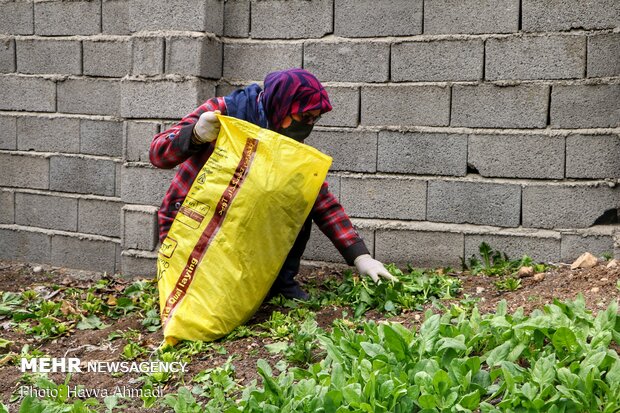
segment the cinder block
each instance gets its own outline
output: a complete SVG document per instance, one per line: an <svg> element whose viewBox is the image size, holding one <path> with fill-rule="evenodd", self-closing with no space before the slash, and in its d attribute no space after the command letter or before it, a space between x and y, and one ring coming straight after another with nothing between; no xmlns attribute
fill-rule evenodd
<svg viewBox="0 0 620 413"><path fill-rule="evenodd" d="M584 77L586 61L586 36L563 36L553 35L551 36L519 36L500 38L489 38L486 42L485 76L487 80L510 79L556 79L579 78Z"/></svg>
<svg viewBox="0 0 620 413"><path fill-rule="evenodd" d="M77 231L78 200L75 198L43 195L17 192L15 195L15 223L20 225L37 227L68 231Z"/></svg>
<svg viewBox="0 0 620 413"><path fill-rule="evenodd" d="M612 235L580 234L562 234L561 249L561 261L565 263L571 263L581 255L586 252L589 252L598 257L602 256L605 253L614 253L614 240Z"/></svg>
<svg viewBox="0 0 620 413"><path fill-rule="evenodd" d="M245 87L243 86L230 84L226 82L221 82L217 84L216 89L216 96L226 96L238 89L243 88Z"/></svg>
<svg viewBox="0 0 620 413"><path fill-rule="evenodd" d="M383 172L391 172L424 175L441 175L464 176L467 172L467 135L435 133L406 133L382 131L379 133L378 150L378 159L377 170Z"/></svg>
<svg viewBox="0 0 620 413"><path fill-rule="evenodd" d="M620 2L613 0L581 1L535 0L522 0L522 31L559 31L573 29L592 29L615 28L620 20Z"/></svg>
<svg viewBox="0 0 620 413"><path fill-rule="evenodd" d="M0 259L15 261L21 261L33 263L50 263L51 240L49 235L43 233L19 230L4 229L0 229Z"/></svg>
<svg viewBox="0 0 620 413"><path fill-rule="evenodd" d="M132 32L147 30L169 30L206 32L221 35L223 31L224 1L218 0L131 0L129 19Z"/></svg>
<svg viewBox="0 0 620 413"><path fill-rule="evenodd" d="M251 34L253 38L319 38L333 31L332 27L333 15L333 0L315 0L310 2L305 0L273 0L269 1L256 1L251 4Z"/></svg>
<svg viewBox="0 0 620 413"><path fill-rule="evenodd" d="M126 118L168 118L179 119L194 110L208 98L214 96L215 90L215 83L194 79L182 81L148 81L122 80L122 91L121 115Z"/></svg>
<svg viewBox="0 0 620 413"><path fill-rule="evenodd" d="M5 150L13 150L17 149L17 118L12 116L0 116L0 149Z"/></svg>
<svg viewBox="0 0 620 413"><path fill-rule="evenodd" d="M313 225L311 235L302 258L308 260L329 262L338 263L344 263L345 260L330 240L320 230L316 225ZM374 249L374 230L370 229L355 227L370 252L372 253Z"/></svg>
<svg viewBox="0 0 620 413"><path fill-rule="evenodd" d="M223 49L224 56L223 69L223 77L229 80L249 80L262 81L269 72L292 68L301 67L302 63L302 44L270 43L226 43Z"/></svg>
<svg viewBox="0 0 620 413"><path fill-rule="evenodd" d="M335 36L350 37L408 36L422 34L423 0L384 0L380 1L368 0L335 0L334 32ZM252 34L254 31L254 25L252 25Z"/></svg>
<svg viewBox="0 0 620 413"><path fill-rule="evenodd" d="M87 0L83 1L75 0L70 1L58 0L52 0L43 2L35 2L34 9L35 34L45 36L72 35L87 35L96 34L101 32L101 0Z"/></svg>
<svg viewBox="0 0 620 413"><path fill-rule="evenodd" d="M17 71L21 73L32 74L46 73L47 74L82 74L82 68L81 42L73 40L25 39L18 39L16 42L17 58Z"/></svg>
<svg viewBox="0 0 620 413"><path fill-rule="evenodd" d="M505 227L515 227L520 225L521 199L521 187L518 185L476 182L446 181L430 181L428 189L427 220L439 222L464 223L483 225L489 225Z"/></svg>
<svg viewBox="0 0 620 413"><path fill-rule="evenodd" d="M370 86L361 88L361 125L398 125L448 126L449 122L450 110L450 88L441 86Z"/></svg>
<svg viewBox="0 0 620 413"><path fill-rule="evenodd" d="M118 35L130 34L130 30L129 13L131 0L102 0L102 33L109 34L120 34Z"/></svg>
<svg viewBox="0 0 620 413"><path fill-rule="evenodd" d="M121 196L122 172L123 167L121 163L117 163L115 166L115 189L114 196L118 198L122 197Z"/></svg>
<svg viewBox="0 0 620 413"><path fill-rule="evenodd" d="M34 4L33 0L19 0L15 1L6 1L0 3L0 16L3 16L0 20L0 34L29 35L34 33L34 11Z"/></svg>
<svg viewBox="0 0 620 413"><path fill-rule="evenodd" d="M9 190L0 189L0 224L12 224L15 222L14 211L15 202L14 197L14 192Z"/></svg>
<svg viewBox="0 0 620 413"><path fill-rule="evenodd" d="M553 85L551 95L551 102L550 121L552 127L565 128L610 127L618 127L620 123L620 84L599 85Z"/></svg>
<svg viewBox="0 0 620 413"><path fill-rule="evenodd" d="M460 268L463 254L464 234L445 232L431 232L407 230L397 230L377 229L375 233L375 258L384 263L394 263L402 268L409 264L418 268L449 266Z"/></svg>
<svg viewBox="0 0 620 413"><path fill-rule="evenodd" d="M56 112L56 84L53 80L31 77L25 77L13 75L0 76L0 90L2 90L3 97L0 101L0 110L19 110L45 112Z"/></svg>
<svg viewBox="0 0 620 413"><path fill-rule="evenodd" d="M86 154L99 155L115 157L122 157L123 133L123 123L119 121L103 121L82 119L80 122L80 152Z"/></svg>
<svg viewBox="0 0 620 413"><path fill-rule="evenodd" d="M52 156L50 163L50 189L65 192L71 192L109 196L114 196L115 192L115 164L112 160L82 158L78 157Z"/></svg>
<svg viewBox="0 0 620 413"><path fill-rule="evenodd" d="M132 37L133 59L133 69L132 73L135 75L144 75L151 76L160 74L164 72L164 38L160 37Z"/></svg>
<svg viewBox="0 0 620 413"><path fill-rule="evenodd" d="M616 178L620 177L620 135L571 135L566 138L566 178Z"/></svg>
<svg viewBox="0 0 620 413"><path fill-rule="evenodd" d="M15 39L8 38L6 39L0 39L0 73L10 73L15 72L16 68L15 43Z"/></svg>
<svg viewBox="0 0 620 413"><path fill-rule="evenodd" d="M123 228L122 243L123 249L136 249L140 250L153 251L157 245L158 239L157 207L147 206L132 206L128 205L123 208L122 214L123 220Z"/></svg>
<svg viewBox="0 0 620 413"><path fill-rule="evenodd" d="M17 118L17 146L18 150L26 151L31 150L45 152L58 152L75 153L79 152L80 139L79 132L79 120L74 118L55 118L26 116Z"/></svg>
<svg viewBox="0 0 620 413"><path fill-rule="evenodd" d="M322 115L319 125L324 126L339 126L354 127L358 125L359 119L359 107L360 93L359 88L353 87L327 86L325 88L328 94L333 110Z"/></svg>
<svg viewBox="0 0 620 413"><path fill-rule="evenodd" d="M328 173L328 174L325 181L328 183L328 189L336 198L340 198L340 190L341 186L340 183L340 178L339 176Z"/></svg>
<svg viewBox="0 0 620 413"><path fill-rule="evenodd" d="M306 42L304 46L304 55L303 66L323 82L329 81L340 82L384 82L389 80L389 64L390 44L381 42Z"/></svg>
<svg viewBox="0 0 620 413"><path fill-rule="evenodd" d="M209 36L197 37L184 37L177 36L167 38L165 64L165 71L169 73L198 76L206 78L217 79L221 77L222 73L222 44L218 39Z"/></svg>
<svg viewBox="0 0 620 413"><path fill-rule="evenodd" d="M424 220L426 217L427 181L392 178L377 178L371 177L359 178L341 177L341 202L348 214L353 217L366 218L398 219L409 220Z"/></svg>
<svg viewBox="0 0 620 413"><path fill-rule="evenodd" d="M412 42L405 42L392 45L391 66L391 77L393 81L455 81L478 80L482 78L483 70L484 44L482 40L434 40L436 41Z"/></svg>
<svg viewBox="0 0 620 413"><path fill-rule="evenodd" d="M465 259L469 265L469 260L474 254L480 260L479 247L482 242L489 244L493 249L506 254L511 259L521 259L524 255L528 255L536 262L557 262L560 258L560 248L561 242L559 237L547 236L537 236L527 235L519 236L515 235L479 234L465 234Z"/></svg>
<svg viewBox="0 0 620 413"><path fill-rule="evenodd" d="M527 85L501 86L489 84L479 85L454 85L452 92L452 105L451 126L513 128L545 128L547 121L549 86L545 85Z"/></svg>
<svg viewBox="0 0 620 413"><path fill-rule="evenodd" d="M102 40L98 41L83 41L83 70L85 75L107 77L122 77L131 73L132 69L132 43L128 40L119 41L115 40Z"/></svg>
<svg viewBox="0 0 620 413"><path fill-rule="evenodd" d="M176 172L172 170L157 169L149 167L141 167L124 165L122 171L121 198L124 203L145 205L160 206L167 190Z"/></svg>
<svg viewBox="0 0 620 413"><path fill-rule="evenodd" d="M587 48L588 52L587 63L587 77L611 77L620 75L620 33L606 33L604 34L589 36Z"/></svg>
<svg viewBox="0 0 620 413"><path fill-rule="evenodd" d="M120 80L110 79L101 79L85 78L83 79L68 79L58 83L58 109L60 112L93 114L118 116L120 113L120 94L121 89Z"/></svg>
<svg viewBox="0 0 620 413"><path fill-rule="evenodd" d="M160 131L158 123L152 122L144 122L126 121L124 130L125 136L125 156L127 161L131 161L150 162L149 157L149 152L150 144L156 134Z"/></svg>
<svg viewBox="0 0 620 413"><path fill-rule="evenodd" d="M48 189L49 185L49 159L42 156L23 155L0 153L0 165L2 165L2 173L0 173L0 186L23 188Z"/></svg>
<svg viewBox="0 0 620 413"><path fill-rule="evenodd" d="M250 0L227 0L224 5L224 35L228 37L248 37L250 28Z"/></svg>
<svg viewBox="0 0 620 413"><path fill-rule="evenodd" d="M603 217L606 211L617 209L620 204L620 187L612 188L602 185L598 187L592 186L580 186L568 184L566 185L526 185L523 189L523 200L522 223L523 227L548 228L582 228L589 227L596 223L599 218Z"/></svg>
<svg viewBox="0 0 620 413"><path fill-rule="evenodd" d="M487 33L510 33L518 31L519 19L519 0L490 0L486 1L474 0L424 0L424 34L439 34L462 33L472 34Z"/></svg>
<svg viewBox="0 0 620 413"><path fill-rule="evenodd" d="M74 237L62 235L53 235L51 243L51 264L70 268L81 269L112 274L115 272L116 254L116 242L80 237Z"/></svg>
<svg viewBox="0 0 620 413"><path fill-rule="evenodd" d="M565 138L560 136L551 136L524 134L522 135L470 135L469 140L467 162L479 172L481 176L491 177L550 179L560 179L564 178Z"/></svg>
<svg viewBox="0 0 620 413"><path fill-rule="evenodd" d="M78 218L77 222L78 232L94 234L119 238L121 237L121 211L123 206L122 202L104 200L86 199L79 199Z"/></svg>
<svg viewBox="0 0 620 413"><path fill-rule="evenodd" d="M314 131L312 133L305 143L320 150L333 158L331 169L333 171L372 172L376 172L377 158L377 132L345 131L332 131L323 129Z"/></svg>
<svg viewBox="0 0 620 413"><path fill-rule="evenodd" d="M132 251L123 251L121 257L121 270L122 276L136 278L145 278L150 279L156 277L157 273L157 256L154 252L150 257L142 254L140 255L135 255L130 252Z"/></svg>

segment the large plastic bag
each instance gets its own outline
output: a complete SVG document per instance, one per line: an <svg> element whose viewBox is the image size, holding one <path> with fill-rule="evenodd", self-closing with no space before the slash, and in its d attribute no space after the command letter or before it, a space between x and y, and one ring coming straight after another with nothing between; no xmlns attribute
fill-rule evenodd
<svg viewBox="0 0 620 413"><path fill-rule="evenodd" d="M173 223L166 239L162 242L158 256L158 283L160 299L160 313L166 342L173 344L181 339L194 340L214 340L227 334L250 318L256 311L267 294L311 209L314 204L331 163L330 157L313 148L245 121L225 116L219 116L221 128L214 151L197 176Z"/></svg>

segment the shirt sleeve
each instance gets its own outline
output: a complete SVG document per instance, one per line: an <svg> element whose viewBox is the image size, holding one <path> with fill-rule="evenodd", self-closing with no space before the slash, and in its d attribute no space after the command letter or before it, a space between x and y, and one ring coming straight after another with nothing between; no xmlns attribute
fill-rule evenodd
<svg viewBox="0 0 620 413"><path fill-rule="evenodd" d="M195 145L191 141L194 126L201 114L207 111L211 111L220 110L221 114L226 114L226 106L223 97L217 97L208 100L191 113L186 116L179 122L167 130L156 134L151 143L149 153L149 157L152 164L159 168L170 169L183 162L192 155L204 148L204 145Z"/></svg>
<svg viewBox="0 0 620 413"><path fill-rule="evenodd" d="M321 230L332 242L349 265L353 265L354 260L359 256L365 254L370 254L363 240L355 229L344 209L337 199L329 190L327 182L324 182L311 213L312 218Z"/></svg>

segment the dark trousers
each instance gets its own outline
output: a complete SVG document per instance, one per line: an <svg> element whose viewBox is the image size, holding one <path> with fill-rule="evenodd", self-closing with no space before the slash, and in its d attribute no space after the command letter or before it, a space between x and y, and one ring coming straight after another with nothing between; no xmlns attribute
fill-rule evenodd
<svg viewBox="0 0 620 413"><path fill-rule="evenodd" d="M294 278L299 273L301 258L305 249L311 233L312 225L312 219L309 217L305 222L302 227L299 234L287 256L278 276L272 286L270 293L277 293L297 284Z"/></svg>

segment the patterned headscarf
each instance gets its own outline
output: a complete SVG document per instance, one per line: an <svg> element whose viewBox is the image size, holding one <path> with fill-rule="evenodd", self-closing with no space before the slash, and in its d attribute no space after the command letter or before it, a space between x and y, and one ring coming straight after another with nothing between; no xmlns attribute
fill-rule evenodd
<svg viewBox="0 0 620 413"><path fill-rule="evenodd" d="M322 85L314 75L303 69L291 69L269 73L264 80L264 89L262 98L262 102L266 112L270 130L279 131L282 121L287 115L294 114L299 114L313 110L319 110L321 114L328 112L332 109L327 93Z"/></svg>

